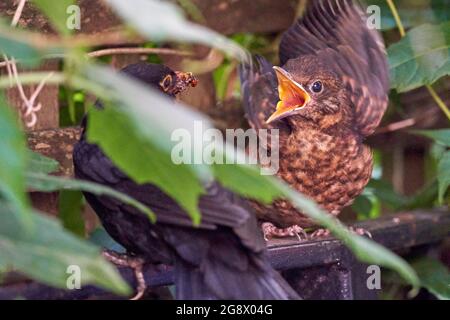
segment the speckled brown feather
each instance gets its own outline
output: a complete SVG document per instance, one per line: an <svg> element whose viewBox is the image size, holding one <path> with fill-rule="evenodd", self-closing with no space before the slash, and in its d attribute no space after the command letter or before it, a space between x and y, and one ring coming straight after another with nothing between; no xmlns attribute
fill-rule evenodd
<svg viewBox="0 0 450 320"><path fill-rule="evenodd" d="M278 175L297 190L313 199L330 214L337 215L360 194L370 179L372 168L372 152L361 141L373 132L378 125L387 106L387 94L389 87L388 71L383 42L376 30L368 30L361 9L352 0L316 0L308 9L307 14L284 33L280 46L280 60L284 69L294 76L294 80L306 87L317 78L323 81L327 91L315 100L315 105L307 106L301 115L294 115L271 124L270 128L280 128L284 136L280 143L280 167ZM276 77L269 63L258 56L256 65L240 67L245 110L251 126L256 129L267 128L265 121L275 110L278 97ZM270 206L264 206L256 202L252 203L261 220L271 222L280 227L288 227L295 224L304 227L313 226L313 221L294 209L288 201L278 200Z"/></svg>

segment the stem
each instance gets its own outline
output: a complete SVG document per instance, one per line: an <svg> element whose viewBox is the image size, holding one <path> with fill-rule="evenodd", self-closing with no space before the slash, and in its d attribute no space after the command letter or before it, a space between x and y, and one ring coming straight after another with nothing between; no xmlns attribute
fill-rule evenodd
<svg viewBox="0 0 450 320"><path fill-rule="evenodd" d="M399 30L401 37L404 37L406 34L404 27L401 21L401 19L394 3L393 0L386 0L391 11L396 22L396 24Z"/></svg>
<svg viewBox="0 0 450 320"><path fill-rule="evenodd" d="M427 85L426 87L430 94L441 109L445 114L450 121L450 111L444 102L439 96L436 92L432 87L431 85Z"/></svg>
<svg viewBox="0 0 450 320"><path fill-rule="evenodd" d="M163 48L145 48L137 47L125 48L112 48L99 50L87 53L87 57L98 57L107 55L128 54L155 54L168 55L189 56L193 56L192 52Z"/></svg>
<svg viewBox="0 0 450 320"><path fill-rule="evenodd" d="M18 75L18 79L19 79L22 85L33 84L38 84L44 79L49 78L46 80L46 84L58 84L63 83L66 79L65 75L60 72L33 72L31 73L25 73ZM0 77L0 89L9 87L9 78L5 76ZM48 78L51 73L53 73L51 77Z"/></svg>
<svg viewBox="0 0 450 320"><path fill-rule="evenodd" d="M426 87L428 91L439 107L444 113L447 117L449 121L450 119L450 111L444 102L432 87L431 85L426 85ZM400 34L402 38L406 35L405 29L402 23L397 9L393 1L394 0L386 0L395 20Z"/></svg>
<svg viewBox="0 0 450 320"><path fill-rule="evenodd" d="M21 0L19 3L14 15L13 20L12 19L11 25L12 27L16 27L20 19L23 9L25 5L26 0Z"/></svg>
<svg viewBox="0 0 450 320"><path fill-rule="evenodd" d="M83 90L94 93L99 96L106 97L111 96L111 93L107 89L100 85L96 83L75 75L73 76L68 76L62 72L34 72L30 73L26 73L18 75L18 79L19 79L22 85L39 84L43 79L47 79L45 84L60 84L65 83L76 89ZM0 78L0 89L9 87L9 78L4 76ZM51 77L49 77L51 73Z"/></svg>

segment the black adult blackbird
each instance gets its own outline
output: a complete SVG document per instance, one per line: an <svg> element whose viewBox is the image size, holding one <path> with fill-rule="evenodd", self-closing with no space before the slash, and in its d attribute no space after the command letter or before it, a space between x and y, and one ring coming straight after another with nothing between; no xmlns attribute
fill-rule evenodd
<svg viewBox="0 0 450 320"><path fill-rule="evenodd" d="M336 216L358 196L369 181L372 170L372 154L370 148L363 144L364 138L371 134L378 125L387 107L389 84L387 61L383 41L378 32L368 27L367 19L359 6L352 0L311 0L306 14L283 34L279 50L281 67L274 67L262 57L257 57L255 63L243 65L240 70L244 105L249 122L254 129L278 128L280 132L279 157L280 161L278 175L294 188L313 199L324 209ZM314 221L295 209L289 201L278 200L269 206L253 203L259 219L269 222L262 225L266 236L285 236L303 232L302 228L314 226Z"/></svg>
<svg viewBox="0 0 450 320"><path fill-rule="evenodd" d="M86 122L84 120L82 137L72 152L76 178L103 184L125 193L149 206L157 214L157 224L152 224L146 216L135 209L109 197L85 193L85 197L99 217L106 231L132 255L140 258L143 263L162 263L175 265L175 275L176 295L177 299L284 299L297 298L297 295L271 266L266 256L266 246L254 215L249 209L246 202L216 183L206 186L207 193L200 198L199 205L202 216L202 221L200 227L193 227L192 222L185 211L171 198L153 184L137 184L117 168L98 146L87 142L85 134ZM196 82L192 75L173 71L165 66L156 64L138 63L125 68L121 71L168 95L172 96ZM139 260L123 258L108 254L111 260L120 264L127 264L140 268ZM139 297L144 288L141 281Z"/></svg>

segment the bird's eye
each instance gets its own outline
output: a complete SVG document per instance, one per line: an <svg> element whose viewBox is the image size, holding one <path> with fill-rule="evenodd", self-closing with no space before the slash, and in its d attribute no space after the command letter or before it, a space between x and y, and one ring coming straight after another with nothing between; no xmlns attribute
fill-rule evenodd
<svg viewBox="0 0 450 320"><path fill-rule="evenodd" d="M312 91L316 93L320 93L322 91L323 87L322 83L320 82L322 81L316 81L312 84L311 89Z"/></svg>
<svg viewBox="0 0 450 320"><path fill-rule="evenodd" d="M170 86L172 82L172 77L171 75L167 75L160 83L161 87L165 90L167 90Z"/></svg>

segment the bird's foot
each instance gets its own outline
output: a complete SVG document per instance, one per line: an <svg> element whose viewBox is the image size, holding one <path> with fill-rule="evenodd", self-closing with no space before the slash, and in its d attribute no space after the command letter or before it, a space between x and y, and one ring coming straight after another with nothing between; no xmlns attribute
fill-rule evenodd
<svg viewBox="0 0 450 320"><path fill-rule="evenodd" d="M328 229L321 228L316 230L309 235L309 239L325 238L331 235L331 231Z"/></svg>
<svg viewBox="0 0 450 320"><path fill-rule="evenodd" d="M309 237L310 239L325 238L331 235L331 231L330 230L321 228L314 231ZM353 228L352 226L348 228L350 232L361 236L366 236L370 238L372 238L372 236L370 232L364 228L354 227Z"/></svg>
<svg viewBox="0 0 450 320"><path fill-rule="evenodd" d="M296 236L300 242L307 239L307 235L303 228L297 225L295 225L285 228L279 228L273 225L272 223L268 222L264 222L262 225L262 229L265 241L266 240L267 241L272 238L275 237L279 238L292 237Z"/></svg>
<svg viewBox="0 0 450 320"><path fill-rule="evenodd" d="M144 260L142 258L125 254L121 254L111 250L105 250L101 253L107 260L115 264L115 265L127 267L133 269L137 284L136 294L129 300L139 300L144 294L147 287L144 276L143 271Z"/></svg>
<svg viewBox="0 0 450 320"><path fill-rule="evenodd" d="M357 227L351 227L353 226L349 227L350 232L351 232L358 235L363 236L367 236L368 238L372 238L372 234L367 230L363 228Z"/></svg>

